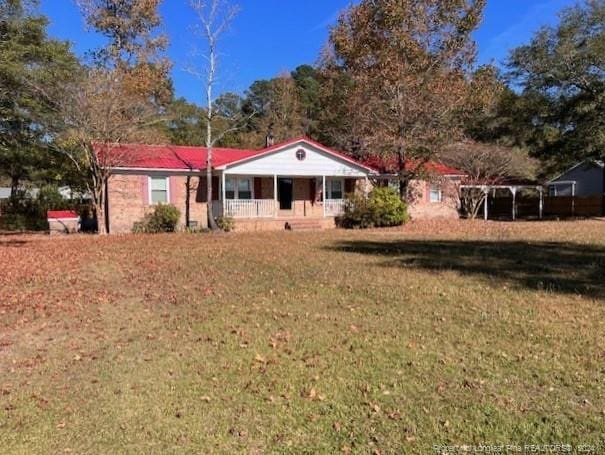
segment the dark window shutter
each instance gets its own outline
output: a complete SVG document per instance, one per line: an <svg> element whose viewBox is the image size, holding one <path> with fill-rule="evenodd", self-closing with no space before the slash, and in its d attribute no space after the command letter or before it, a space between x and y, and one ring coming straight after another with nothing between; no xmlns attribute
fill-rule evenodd
<svg viewBox="0 0 605 455"><path fill-rule="evenodd" d="M212 200L214 201L218 201L219 199L219 180L217 176L213 176L212 179Z"/></svg>
<svg viewBox="0 0 605 455"><path fill-rule="evenodd" d="M257 199L263 199L262 194L262 179L258 177L254 177L254 198Z"/></svg>
<svg viewBox="0 0 605 455"><path fill-rule="evenodd" d="M355 190L355 179L345 179L345 192L346 194L350 194L354 192Z"/></svg>

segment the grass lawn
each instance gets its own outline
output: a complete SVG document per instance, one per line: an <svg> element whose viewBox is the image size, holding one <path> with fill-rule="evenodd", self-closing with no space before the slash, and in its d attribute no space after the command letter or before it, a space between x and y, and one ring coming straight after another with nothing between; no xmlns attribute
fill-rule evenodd
<svg viewBox="0 0 605 455"><path fill-rule="evenodd" d="M0 237L0 453L433 453L433 445L588 444L598 453L605 450L605 221L546 223L426 222L386 231L142 236L91 238Z"/></svg>

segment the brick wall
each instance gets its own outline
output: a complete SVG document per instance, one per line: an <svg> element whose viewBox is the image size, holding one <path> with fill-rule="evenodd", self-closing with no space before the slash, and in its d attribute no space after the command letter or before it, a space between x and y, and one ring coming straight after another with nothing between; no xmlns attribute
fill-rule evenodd
<svg viewBox="0 0 605 455"><path fill-rule="evenodd" d="M134 224L144 218L145 214L153 210L149 203L148 184L148 175L132 175L113 175L109 182L109 211L110 229L112 233L131 233ZM454 183L444 178L440 183L442 187L443 201L436 203L430 202L429 195L430 183L418 180L410 183L411 204L409 210L411 216L416 219L427 218L458 218L457 202L457 194ZM304 216L323 217L323 207L321 202L311 200L311 178L296 178L294 182L294 200L292 212L287 212L288 216L302 217ZM190 186L190 219L197 222L200 228L207 228L205 178L191 177ZM179 227L185 228L187 176L169 176L170 192L170 203L176 206L181 212ZM263 178L261 180L262 199L273 199L273 178ZM358 189L365 183L360 179L356 184Z"/></svg>
<svg viewBox="0 0 605 455"><path fill-rule="evenodd" d="M131 232L134 224L144 218L145 214L152 211L154 207L149 204L148 183L148 175L113 175L110 179L108 184L109 190L108 196L110 229L111 233L126 233ZM198 222L198 227L207 227L206 215L207 205L200 196L201 190L199 186L201 180L197 177L191 177L190 186L190 220ZM176 206L181 211L180 227L185 227L187 176L169 176L170 192L170 203Z"/></svg>
<svg viewBox="0 0 605 455"><path fill-rule="evenodd" d="M430 202L430 189L431 183L424 180L415 180L411 181L408 187L408 211L412 219L429 219L444 218L455 219L459 218L458 206L459 204L456 183L450 179L446 178L442 178L433 182L441 188L442 194L442 198L441 202Z"/></svg>
<svg viewBox="0 0 605 455"><path fill-rule="evenodd" d="M315 179L305 178L294 178L293 197L293 215L297 217L322 216L323 214L323 208L321 203L316 203L313 199L315 191L311 192L311 187L312 181L315 182ZM314 184L312 188L316 188Z"/></svg>
<svg viewBox="0 0 605 455"><path fill-rule="evenodd" d="M438 185L441 190L442 198L441 202L430 202L430 192L431 182L420 180L415 180L411 182L409 188L410 197L409 213L412 219L429 219L444 218L455 219L459 218L457 192L454 183L450 180L445 178L432 183Z"/></svg>

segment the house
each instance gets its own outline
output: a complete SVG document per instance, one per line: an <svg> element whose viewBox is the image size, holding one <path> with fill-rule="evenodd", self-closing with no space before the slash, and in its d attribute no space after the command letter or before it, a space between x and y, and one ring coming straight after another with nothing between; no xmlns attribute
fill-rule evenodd
<svg viewBox="0 0 605 455"><path fill-rule="evenodd" d="M333 227L337 216L343 213L345 205L345 195L354 191L369 191L380 176L377 169L307 138L299 138L258 150L249 150L218 148L213 149L213 208L215 215L234 218L237 230L283 229L286 224L313 223L319 227ZM106 216L109 232L116 233L130 232L136 222L140 221L157 203L171 203L181 210L181 226L206 227L207 196L205 175L207 156L206 148L164 145L121 145L108 151L113 171L107 185L107 211ZM436 208L444 205L443 189L423 184L426 191L422 201L432 201Z"/></svg>
<svg viewBox="0 0 605 455"><path fill-rule="evenodd" d="M605 191L604 182L604 162L596 160L586 160L578 163L551 181L547 184L549 196L554 197L574 196L578 197L603 196Z"/></svg>
<svg viewBox="0 0 605 455"><path fill-rule="evenodd" d="M460 215L460 203L459 190L465 176L464 172L437 162L429 162L422 164L415 161L408 161L405 165L406 171L420 176L411 181L408 186L408 200L410 204L408 208L410 216L414 219L448 218L457 219ZM399 179L396 172L398 165L394 160L386 161L377 157L373 157L364 162L378 171L377 184L382 185L388 185L399 191Z"/></svg>

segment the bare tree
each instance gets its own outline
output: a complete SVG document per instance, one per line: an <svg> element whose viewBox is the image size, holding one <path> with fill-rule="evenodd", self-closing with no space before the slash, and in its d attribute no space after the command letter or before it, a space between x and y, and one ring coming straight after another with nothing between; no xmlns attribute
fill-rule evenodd
<svg viewBox="0 0 605 455"><path fill-rule="evenodd" d="M239 11L239 6L229 4L227 0L190 0L190 5L197 17L196 31L205 41L206 46L205 61L202 71L190 69L190 72L202 77L205 83L206 111L206 140L207 158L206 181L207 189L208 225L210 229L217 231L218 227L213 212L213 190L212 185L213 163L213 149L218 141L230 131L239 128L234 126L217 134L213 131L213 121L215 116L214 107L214 91L218 78L219 56L219 41L229 27Z"/></svg>
<svg viewBox="0 0 605 455"><path fill-rule="evenodd" d="M466 176L460 182L462 186L466 186L463 191L459 186L458 191L461 205L469 218L476 218L479 211L487 196L486 192L482 187L503 183L508 178L534 178L537 167L535 160L531 159L525 150L471 141L464 141L446 147L440 155L442 161L464 172Z"/></svg>
<svg viewBox="0 0 605 455"><path fill-rule="evenodd" d="M160 130L157 126L162 120L155 105L144 95L132 89L129 79L118 71L99 69L90 69L80 78L70 84L63 98L56 101L57 112L62 124L64 133L54 141L52 147L70 160L81 177L84 186L91 195L93 210L98 222L99 234L107 234L107 221L105 215L107 196L107 183L115 168L123 164L125 159L125 150L120 144L131 142L153 141L157 143L162 141Z"/></svg>

